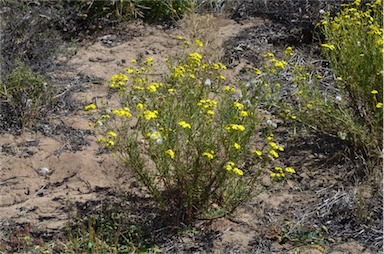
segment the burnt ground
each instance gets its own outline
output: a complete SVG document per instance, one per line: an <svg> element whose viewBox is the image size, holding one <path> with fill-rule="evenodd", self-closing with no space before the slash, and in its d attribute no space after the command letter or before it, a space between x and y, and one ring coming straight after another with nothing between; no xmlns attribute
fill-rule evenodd
<svg viewBox="0 0 384 254"><path fill-rule="evenodd" d="M112 75L118 73L129 60L140 57L152 57L157 61L163 61L165 56L174 53L180 42L175 38L179 35L187 36L187 31L179 26L149 25L139 22L120 25L118 30L106 30L77 44L66 44L63 53L52 61L55 67L48 72L51 82L60 85L57 105L37 122L34 127L12 132L9 125L2 129L0 137L0 229L1 248L5 251L18 248L12 237L16 235L30 234L35 240L35 244L65 238L64 232L78 223L89 223L87 216L110 217L117 213L124 215L120 226L135 225L146 229L144 236L149 242L137 244L156 244L163 253L296 253L382 253L383 234L382 229L383 200L382 189L379 185L365 181L358 189L359 180L354 173L361 165L350 160L347 155L348 145L339 140L304 132L300 135L292 135L289 126L278 125L278 141L285 146L284 161L295 168L297 172L291 179L262 193L243 206L233 216L211 220L199 220L191 227L180 229L169 223L169 218L160 212L145 191L137 183L131 173L116 162L109 153L100 149L96 143L96 135L88 123L88 116L82 110L84 105L109 96L107 89L108 81ZM308 31L313 34L313 28L307 29L308 22L313 25L318 18L316 8L325 4L320 1L315 5L302 5L301 11L276 11L277 6L270 2L268 6L258 1L243 1L231 17L216 17L212 21L218 27L217 42L223 49L222 60L229 68L227 75L241 79L244 68L260 64L262 54L268 51L279 53L288 45L294 45L303 57L320 58L315 39L308 40ZM296 6L294 1L285 1L285 10L292 10ZM359 204L364 206L365 221L359 220ZM272 186L268 178L263 178L260 184L266 187ZM49 168L49 175L43 175L40 168ZM56 254L64 251L59 247L55 247ZM158 65L159 72L164 71L164 67ZM250 4L256 4L258 8L250 8Z"/></svg>

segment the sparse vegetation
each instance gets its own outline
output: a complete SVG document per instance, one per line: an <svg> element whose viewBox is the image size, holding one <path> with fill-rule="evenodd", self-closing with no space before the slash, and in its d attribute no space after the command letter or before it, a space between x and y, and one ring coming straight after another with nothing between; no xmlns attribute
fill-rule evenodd
<svg viewBox="0 0 384 254"><path fill-rule="evenodd" d="M106 203L101 211L72 213L67 225L56 239L49 241L32 232L30 225L19 225L0 234L0 252L11 253L153 253L161 251L155 236L168 236L172 233L158 233L165 229L179 236L200 234L195 221L209 221L228 216L236 216L236 211L262 191L287 185L304 193L314 179L307 176L308 167L297 162L291 167L289 156L298 151L289 151L285 145L297 137L329 137L330 146L337 144L337 149L326 155L326 162L342 160L352 165L344 176L357 187L348 194L339 194L339 189L344 189L343 182L338 183L336 196L326 199L317 213L321 223L311 226L305 221L294 223L288 218L273 228L274 232L268 239L290 247L298 252L308 247L324 253L333 242L330 220L327 216L344 213L343 222L351 219L354 223L368 229L381 218L382 201L377 201L377 196L382 196L383 106L383 6L382 1L354 2L340 5L335 13L321 10L322 19L317 26L323 38L313 50L318 53L316 62L310 57L304 59L299 48L284 45L284 49L260 52L260 64L247 69L238 81L229 81L215 38L217 28L210 25L213 15L197 15L196 10L202 13L220 11L236 1L231 1L155 0L61 1L57 2L0 0L1 28L0 132L30 129L52 111L59 97L66 93L49 77L59 65L56 55L64 41L79 40L85 35L97 34L105 29L113 29L123 22L139 18L151 23L179 22L187 30L178 39L180 48L175 49L175 54L166 58L167 72L159 74L153 71L158 63L152 57L123 61L125 69L110 78L108 98L93 98L84 108L100 136L96 139L102 147L98 153L110 153L130 171L134 171L137 182L144 186L156 215L150 221L143 210L133 216L133 211L121 204ZM160 230L153 225L157 219L166 221ZM8 146L1 144L0 151L5 152ZM374 250L382 249L382 245L375 243ZM239 47L235 50L241 52L247 47ZM382 240L381 234L372 241ZM320 150L325 142L317 144ZM281 12L274 19L280 19Z"/></svg>

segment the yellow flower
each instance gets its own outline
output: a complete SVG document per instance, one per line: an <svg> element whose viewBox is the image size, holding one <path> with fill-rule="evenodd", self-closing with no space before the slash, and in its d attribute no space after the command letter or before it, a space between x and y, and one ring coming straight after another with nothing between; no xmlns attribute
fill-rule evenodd
<svg viewBox="0 0 384 254"><path fill-rule="evenodd" d="M372 90L371 93L374 94L378 94L378 91L376 90Z"/></svg>
<svg viewBox="0 0 384 254"><path fill-rule="evenodd" d="M236 167L233 169L233 172L237 174L242 176L244 174L242 170Z"/></svg>
<svg viewBox="0 0 384 254"><path fill-rule="evenodd" d="M205 152L204 151L203 156L205 156L210 159L213 159L214 157L214 151L211 150L210 152Z"/></svg>
<svg viewBox="0 0 384 254"><path fill-rule="evenodd" d="M199 39L195 40L195 44L200 47L203 47L203 43L199 40L197 40Z"/></svg>
<svg viewBox="0 0 384 254"><path fill-rule="evenodd" d="M142 110L144 108L144 104L140 103L139 104L138 103L136 107L137 109L138 110Z"/></svg>
<svg viewBox="0 0 384 254"><path fill-rule="evenodd" d="M177 36L178 41L179 40L182 40L184 38L181 36Z"/></svg>
<svg viewBox="0 0 384 254"><path fill-rule="evenodd" d="M96 109L96 108L95 104L91 103L93 104L90 104L84 107L84 110L87 111L91 110Z"/></svg>
<svg viewBox="0 0 384 254"><path fill-rule="evenodd" d="M271 159L276 158L280 157L279 156L279 155L275 150L271 150L270 152L269 150L269 156Z"/></svg>
<svg viewBox="0 0 384 254"><path fill-rule="evenodd" d="M153 58L152 57L148 57L144 62L144 64L151 65L153 65Z"/></svg>
<svg viewBox="0 0 384 254"><path fill-rule="evenodd" d="M286 48L285 53L287 56L293 56L293 48L290 46Z"/></svg>
<svg viewBox="0 0 384 254"><path fill-rule="evenodd" d="M274 57L274 54L270 52L268 52L263 56L268 57Z"/></svg>
<svg viewBox="0 0 384 254"><path fill-rule="evenodd" d="M130 118L132 116L129 110L129 108L125 107L122 109L113 109L112 112L117 116L124 116L128 118Z"/></svg>
<svg viewBox="0 0 384 254"><path fill-rule="evenodd" d="M157 91L157 87L154 85L152 84L148 86L147 89L151 92L156 92Z"/></svg>
<svg viewBox="0 0 384 254"><path fill-rule="evenodd" d="M238 102L234 102L234 106L238 109L240 110L244 108L244 105Z"/></svg>
<svg viewBox="0 0 384 254"><path fill-rule="evenodd" d="M225 125L225 129L229 131L229 130L234 129L232 130L243 131L245 130L245 127L242 125L234 124L230 124L226 126Z"/></svg>
<svg viewBox="0 0 384 254"><path fill-rule="evenodd" d="M258 150L254 150L251 152L260 157L261 155L262 157L262 151Z"/></svg>
<svg viewBox="0 0 384 254"><path fill-rule="evenodd" d="M117 136L116 132L110 131L109 130L108 135L111 137L117 137Z"/></svg>
<svg viewBox="0 0 384 254"><path fill-rule="evenodd" d="M115 144L116 143L112 140L108 140L107 142L106 140L106 147L114 146Z"/></svg>
<svg viewBox="0 0 384 254"><path fill-rule="evenodd" d="M254 69L253 67L253 69L257 75L259 75L263 73L259 70L261 69L259 69L255 67Z"/></svg>
<svg viewBox="0 0 384 254"><path fill-rule="evenodd" d="M177 123L183 128L187 128L191 129L191 125L182 120L181 120Z"/></svg>
<svg viewBox="0 0 384 254"><path fill-rule="evenodd" d="M226 163L228 164L225 166L225 169L229 171L232 170L233 166L235 165L234 162L230 161Z"/></svg>
<svg viewBox="0 0 384 254"><path fill-rule="evenodd" d="M188 63L192 66L196 65L199 66L201 62L202 58L202 55L198 53L194 52L195 53L190 53L188 56Z"/></svg>
<svg viewBox="0 0 384 254"><path fill-rule="evenodd" d="M377 103L376 106L376 108L383 108L383 103Z"/></svg>
<svg viewBox="0 0 384 254"><path fill-rule="evenodd" d="M132 63L136 63L138 61L136 59L132 59L131 61Z"/></svg>
<svg viewBox="0 0 384 254"><path fill-rule="evenodd" d="M247 117L248 116L248 112L246 111L241 111L240 114L242 117Z"/></svg>
<svg viewBox="0 0 384 254"><path fill-rule="evenodd" d="M165 153L169 155L173 160L175 156L175 155L174 151L170 149L168 149Z"/></svg>
<svg viewBox="0 0 384 254"><path fill-rule="evenodd" d="M292 174L297 172L293 169L294 168L288 167L284 169L286 170L285 171L288 173L292 173Z"/></svg>
<svg viewBox="0 0 384 254"><path fill-rule="evenodd" d="M232 146L236 147L234 148L238 150L242 147L237 143L234 143L234 145Z"/></svg>
<svg viewBox="0 0 384 254"><path fill-rule="evenodd" d="M144 117L148 120L150 120L154 118L157 118L158 112L157 110L153 111L147 110L143 112Z"/></svg>

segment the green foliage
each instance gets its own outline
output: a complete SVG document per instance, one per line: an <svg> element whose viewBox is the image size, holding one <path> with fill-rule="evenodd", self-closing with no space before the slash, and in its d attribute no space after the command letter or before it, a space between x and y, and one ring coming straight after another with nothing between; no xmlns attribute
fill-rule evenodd
<svg viewBox="0 0 384 254"><path fill-rule="evenodd" d="M39 75L32 72L25 67L22 66L15 69L1 80L0 95L0 103L5 111L6 117L8 122L17 126L18 127L27 127L35 121L37 117L44 113L44 108L50 105L53 101L53 93L54 89L45 82L42 76Z"/></svg>
<svg viewBox="0 0 384 254"><path fill-rule="evenodd" d="M118 211L115 209L111 209L98 216L90 215L83 219L73 217L65 230L65 236L69 238L68 241L62 251L66 253L150 253L154 253L158 252L158 248L149 242L149 233L145 225L139 225L129 222L130 215L123 211Z"/></svg>
<svg viewBox="0 0 384 254"><path fill-rule="evenodd" d="M286 122L291 122L295 127L304 126L318 133L322 133L342 140L349 145L349 154L354 160L357 158L362 159L367 166L364 176L369 176L371 172L380 173L381 164L383 107L382 100L382 72L383 48L382 29L380 25L382 13L382 6L381 1L365 5L363 10L358 10L362 7L357 1L344 7L346 8L332 18L326 15L322 25L327 42L321 45L332 69L327 68L323 65L306 62L290 47L286 48L284 60L279 60L271 53L266 54L266 64L262 70L256 69L250 73L253 78L254 94L268 110L274 111L284 118Z"/></svg>
<svg viewBox="0 0 384 254"><path fill-rule="evenodd" d="M317 226L313 228L304 227L299 224L294 224L288 221L286 221L279 232L281 233L276 236L280 244L288 243L293 244L296 246L301 246L300 250L302 247L308 248L317 249L322 252L324 252L324 246L328 245L328 243L334 241L334 240L328 237L328 231L327 227L323 226L319 227Z"/></svg>
<svg viewBox="0 0 384 254"><path fill-rule="evenodd" d="M378 159L381 155L382 148L383 94L382 88L383 80L383 31L382 24L383 8L382 1L377 1L373 4L369 3L362 5L359 0L352 3L344 5L344 9L339 12L334 18L326 14L321 25L327 43L321 45L325 55L336 74L340 93L334 103L329 103L323 113L330 116L330 120L337 124L339 135L349 139L359 148L363 151L363 156L368 159L370 168L374 168L379 165Z"/></svg>
<svg viewBox="0 0 384 254"><path fill-rule="evenodd" d="M98 141L110 149L125 163L127 167L135 172L138 178L148 189L161 208L167 210L179 220L189 222L207 212L211 215L231 213L241 204L248 200L255 192L260 191L256 181L260 175L271 172L271 177L278 181L286 177L285 173L294 173L294 169L286 168L277 160L280 152L284 150L282 146L273 141L273 134L262 122L261 113L257 110L258 104L257 99L249 97L248 87L244 84L232 85L226 84L226 79L220 72L227 68L220 62L213 63L205 62L204 58L198 51L203 49L203 43L197 39L192 45L185 40L186 50L176 59L168 58L170 73L161 80L154 80L152 68L154 62L152 58L147 58L141 66L126 68L127 75L121 73L113 76L110 88L119 95L121 102L119 107L111 108L105 100L97 107L93 104L86 106L85 110L94 113L98 119L95 123L102 135ZM257 136L260 141L254 142Z"/></svg>

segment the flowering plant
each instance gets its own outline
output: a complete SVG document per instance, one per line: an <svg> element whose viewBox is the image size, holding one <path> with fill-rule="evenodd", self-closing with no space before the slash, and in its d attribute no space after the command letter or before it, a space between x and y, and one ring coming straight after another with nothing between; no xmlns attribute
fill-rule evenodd
<svg viewBox="0 0 384 254"><path fill-rule="evenodd" d="M154 60L150 58L146 59L142 66L125 68L127 74L118 74L113 76L110 86L111 90L117 93L121 101L121 108L110 108L107 102L103 102L101 107L96 109L88 105L87 110L99 112L99 117L96 123L102 135L98 141L110 148L125 164L130 169L134 171L139 181L143 183L162 208L168 211L180 221L190 221L213 210L221 215L232 212L241 204L249 199L253 193L259 191L256 183L259 176L265 173L270 173L272 178L277 181L284 179L286 173L295 173L291 167L282 170L283 165L278 163L279 153L284 150L282 146L273 141L273 133L262 134L261 130L266 128L262 123L256 99L248 97L249 93L247 85L242 84L230 85L221 73L227 67L220 62L212 63L206 62L203 56L197 51L190 52L184 51L177 61L168 59L170 73L160 80L154 80L153 70ZM272 163L281 168L279 171L266 171ZM264 141L254 142L261 135L265 135ZM197 49L203 46L201 41L196 40Z"/></svg>

